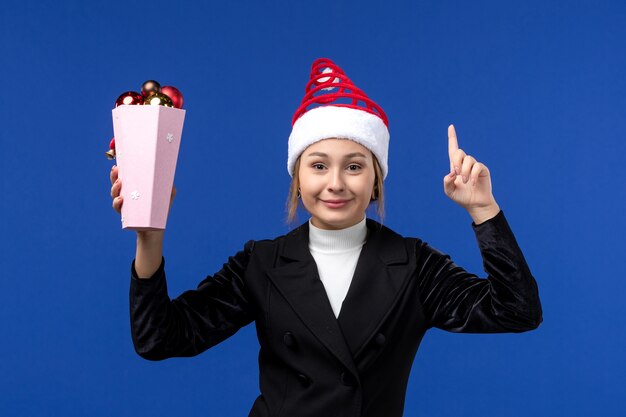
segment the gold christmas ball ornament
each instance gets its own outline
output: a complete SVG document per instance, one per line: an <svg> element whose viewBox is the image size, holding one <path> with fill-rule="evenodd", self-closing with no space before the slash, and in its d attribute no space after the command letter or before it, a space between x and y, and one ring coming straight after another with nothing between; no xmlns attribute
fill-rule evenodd
<svg viewBox="0 0 626 417"><path fill-rule="evenodd" d="M144 99L144 105L159 105L167 107L174 107L173 103L170 97L158 92L157 92Z"/></svg>

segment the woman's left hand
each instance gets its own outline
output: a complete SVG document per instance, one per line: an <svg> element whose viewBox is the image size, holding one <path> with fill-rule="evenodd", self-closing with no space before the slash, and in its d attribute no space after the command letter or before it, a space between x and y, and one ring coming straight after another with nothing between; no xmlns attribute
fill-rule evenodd
<svg viewBox="0 0 626 417"><path fill-rule="evenodd" d="M477 225L495 216L501 210L493 197L489 170L486 165L482 164L459 148L454 126L450 125L448 129L448 149L450 164L450 173L444 177L444 191L447 196L467 210Z"/></svg>

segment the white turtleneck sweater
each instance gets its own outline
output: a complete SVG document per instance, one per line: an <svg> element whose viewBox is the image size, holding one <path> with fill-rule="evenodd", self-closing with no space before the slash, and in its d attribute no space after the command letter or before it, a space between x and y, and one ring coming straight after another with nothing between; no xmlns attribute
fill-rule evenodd
<svg viewBox="0 0 626 417"><path fill-rule="evenodd" d="M351 283L359 256L367 237L366 218L360 222L348 228L339 230L327 230L316 228L309 219L309 249L317 265L318 272L325 289L335 316L339 316L340 310Z"/></svg>

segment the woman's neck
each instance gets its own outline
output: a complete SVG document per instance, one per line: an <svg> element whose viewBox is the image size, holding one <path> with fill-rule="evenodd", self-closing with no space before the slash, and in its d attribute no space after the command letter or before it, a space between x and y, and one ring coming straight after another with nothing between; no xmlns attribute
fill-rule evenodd
<svg viewBox="0 0 626 417"><path fill-rule="evenodd" d="M329 253L330 252L343 252L353 250L362 247L367 237L366 217L358 223L347 228L336 230L321 229L317 227L309 220L309 247L316 251Z"/></svg>

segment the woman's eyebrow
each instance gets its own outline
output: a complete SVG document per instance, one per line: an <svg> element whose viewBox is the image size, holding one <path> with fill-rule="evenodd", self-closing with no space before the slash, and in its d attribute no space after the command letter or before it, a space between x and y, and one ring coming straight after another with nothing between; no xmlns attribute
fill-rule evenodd
<svg viewBox="0 0 626 417"><path fill-rule="evenodd" d="M349 159L357 157L364 158L368 158L363 153L359 152L355 152L344 155L343 159ZM308 154L307 153L306 157L319 157L328 158L328 154L321 152L313 152Z"/></svg>
<svg viewBox="0 0 626 417"><path fill-rule="evenodd" d="M366 160L367 156L359 152L355 152L353 153L352 153L345 155L344 159L348 159L356 157L365 158Z"/></svg>
<svg viewBox="0 0 626 417"><path fill-rule="evenodd" d="M314 152L307 154L306 157L322 157L327 158L328 156L327 154L320 152Z"/></svg>

